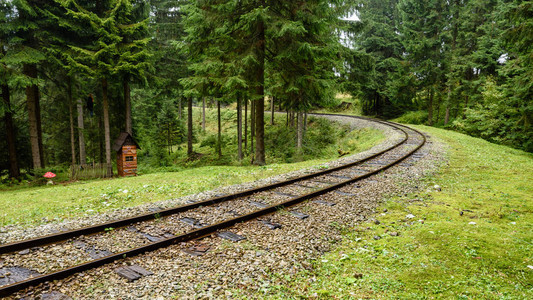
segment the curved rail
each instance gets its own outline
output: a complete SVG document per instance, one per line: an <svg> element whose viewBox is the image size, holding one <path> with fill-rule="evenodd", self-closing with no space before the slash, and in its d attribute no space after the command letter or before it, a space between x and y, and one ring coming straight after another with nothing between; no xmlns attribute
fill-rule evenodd
<svg viewBox="0 0 533 300"><path fill-rule="evenodd" d="M0 296L6 296L28 287L37 285L44 282L61 279L74 274L101 266L114 261L134 256L182 242L188 241L211 234L219 230L275 212L280 209L286 208L366 178L383 171L401 162L421 148L426 142L425 136L417 130L402 125L380 120L373 120L368 118L356 117L362 119L374 121L394 127L402 131L405 136L401 141L386 149L370 156L344 165L265 186L252 189L231 195L213 198L200 202L126 219L84 228L64 233L3 245L1 249L11 249L25 249L33 242L38 242L45 244L55 241L61 241L73 236L101 231L110 226L123 226L140 221L154 219L157 215L162 216L184 211L201 206L214 204L289 184L298 181L326 174L360 164L398 147L406 142L408 138L407 132L400 127L408 128L423 137L421 143L394 161L377 169L336 184L284 201L250 213L207 226L143 246L110 255L55 272L38 276L0 287Z"/></svg>
<svg viewBox="0 0 533 300"><path fill-rule="evenodd" d="M250 189L233 194L215 197L206 200L167 209L160 210L140 215L81 228L21 241L14 242L0 245L0 254L23 250L32 247L36 247L64 241L76 237L83 235L88 235L101 232L105 232L106 228L121 228L139 222L151 220L183 212L203 206L209 206L246 196L291 184L300 181L323 175L361 164L402 145L407 139L407 133L402 130L404 134L404 138L397 143L377 153L350 163L324 170L319 171L272 184ZM348 116L350 117L372 121L399 128L394 125L385 121L356 116ZM325 115L340 116L342 115L324 114L315 114L318 115Z"/></svg>

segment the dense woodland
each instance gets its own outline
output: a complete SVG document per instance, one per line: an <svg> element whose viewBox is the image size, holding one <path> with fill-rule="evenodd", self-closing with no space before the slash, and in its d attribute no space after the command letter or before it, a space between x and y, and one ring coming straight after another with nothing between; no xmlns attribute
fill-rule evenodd
<svg viewBox="0 0 533 300"><path fill-rule="evenodd" d="M499 0L372 0L350 1L202 0L198 1L136 0L0 0L0 80L2 99L0 106L0 169L4 179L39 174L46 168L101 163L107 176L112 176L112 143L121 131L129 132L138 140L146 160L157 164L182 145L191 161L199 156L194 147L198 135L206 126L205 109L217 111L219 130L212 143L218 156L223 156L224 134L236 140L236 156L240 161L250 156L252 164L267 164L265 149L265 127L274 122L285 122L286 130L293 133L295 154L305 150L307 112L324 107L334 107L336 93L351 94L363 114L446 127L525 150L533 152L533 1ZM229 132L222 132L222 108L236 110L236 126ZM286 116L266 114L269 110L287 112Z"/></svg>

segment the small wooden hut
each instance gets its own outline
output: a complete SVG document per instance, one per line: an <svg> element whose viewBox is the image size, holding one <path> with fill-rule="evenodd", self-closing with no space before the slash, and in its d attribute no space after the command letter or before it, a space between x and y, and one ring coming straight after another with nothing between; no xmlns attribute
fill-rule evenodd
<svg viewBox="0 0 533 300"><path fill-rule="evenodd" d="M119 136L115 141L113 148L113 150L117 152L117 167L119 176L137 176L137 151L140 147L130 134L126 132L122 132Z"/></svg>

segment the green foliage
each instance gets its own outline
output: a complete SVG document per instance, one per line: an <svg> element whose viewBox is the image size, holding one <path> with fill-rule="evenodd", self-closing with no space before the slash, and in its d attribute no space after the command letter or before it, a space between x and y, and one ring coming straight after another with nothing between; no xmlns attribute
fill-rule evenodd
<svg viewBox="0 0 533 300"><path fill-rule="evenodd" d="M428 115L427 111L409 111L411 112L407 112L398 118L397 118L392 121L396 122L408 124L423 124L427 123Z"/></svg>
<svg viewBox="0 0 533 300"><path fill-rule="evenodd" d="M509 100L504 94L501 88L499 88L493 80L488 79L483 86L482 95L482 102L477 104L466 110L464 119L458 119L453 122L453 127L459 131L494 142L511 146L522 148L527 151L533 151L533 131L519 123L521 117L521 113L519 108L509 105Z"/></svg>
<svg viewBox="0 0 533 300"><path fill-rule="evenodd" d="M163 149L162 157L171 161L168 167L160 167L155 158L151 167L142 156L144 152L153 150L143 150L139 152L139 169L142 176L119 178L112 180L91 180L51 186L45 185L37 185L24 181L14 185L0 185L0 204L4 209L0 215L0 225L17 223L27 225L73 218L96 212L101 212L135 206L140 204L166 200L213 189L218 187L248 182L317 165L338 157L337 145L330 145L330 152L319 158L290 164L274 163L266 167L251 166L249 162L240 163L234 158L236 145L229 142L222 161L215 155L208 155L214 149L207 147L203 148L197 147L205 154L193 161L186 161L186 151L176 150L171 156L162 148L157 147L152 149ZM384 136L375 131L361 131L351 136L344 134L347 143L350 138L354 138L352 148L356 151L367 150L383 140ZM52 171L58 175L56 182L67 181L67 167L42 170L35 174L35 178L41 178L45 171ZM213 124L216 114L213 112L208 115L209 124ZM335 132L345 132L344 128L333 125ZM210 125L207 130L212 134L216 129ZM231 126L232 119L223 126ZM216 166L222 162L223 166ZM174 164L179 161L179 165Z"/></svg>

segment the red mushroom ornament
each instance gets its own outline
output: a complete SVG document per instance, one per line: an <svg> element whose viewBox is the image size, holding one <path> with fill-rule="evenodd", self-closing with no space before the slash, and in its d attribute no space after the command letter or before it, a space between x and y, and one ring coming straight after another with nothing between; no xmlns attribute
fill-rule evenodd
<svg viewBox="0 0 533 300"><path fill-rule="evenodd" d="M48 184L49 184L53 185L55 183L52 180L52 178L56 177L56 174L55 174L51 172L48 172L46 173L42 176L48 179L47 185Z"/></svg>

